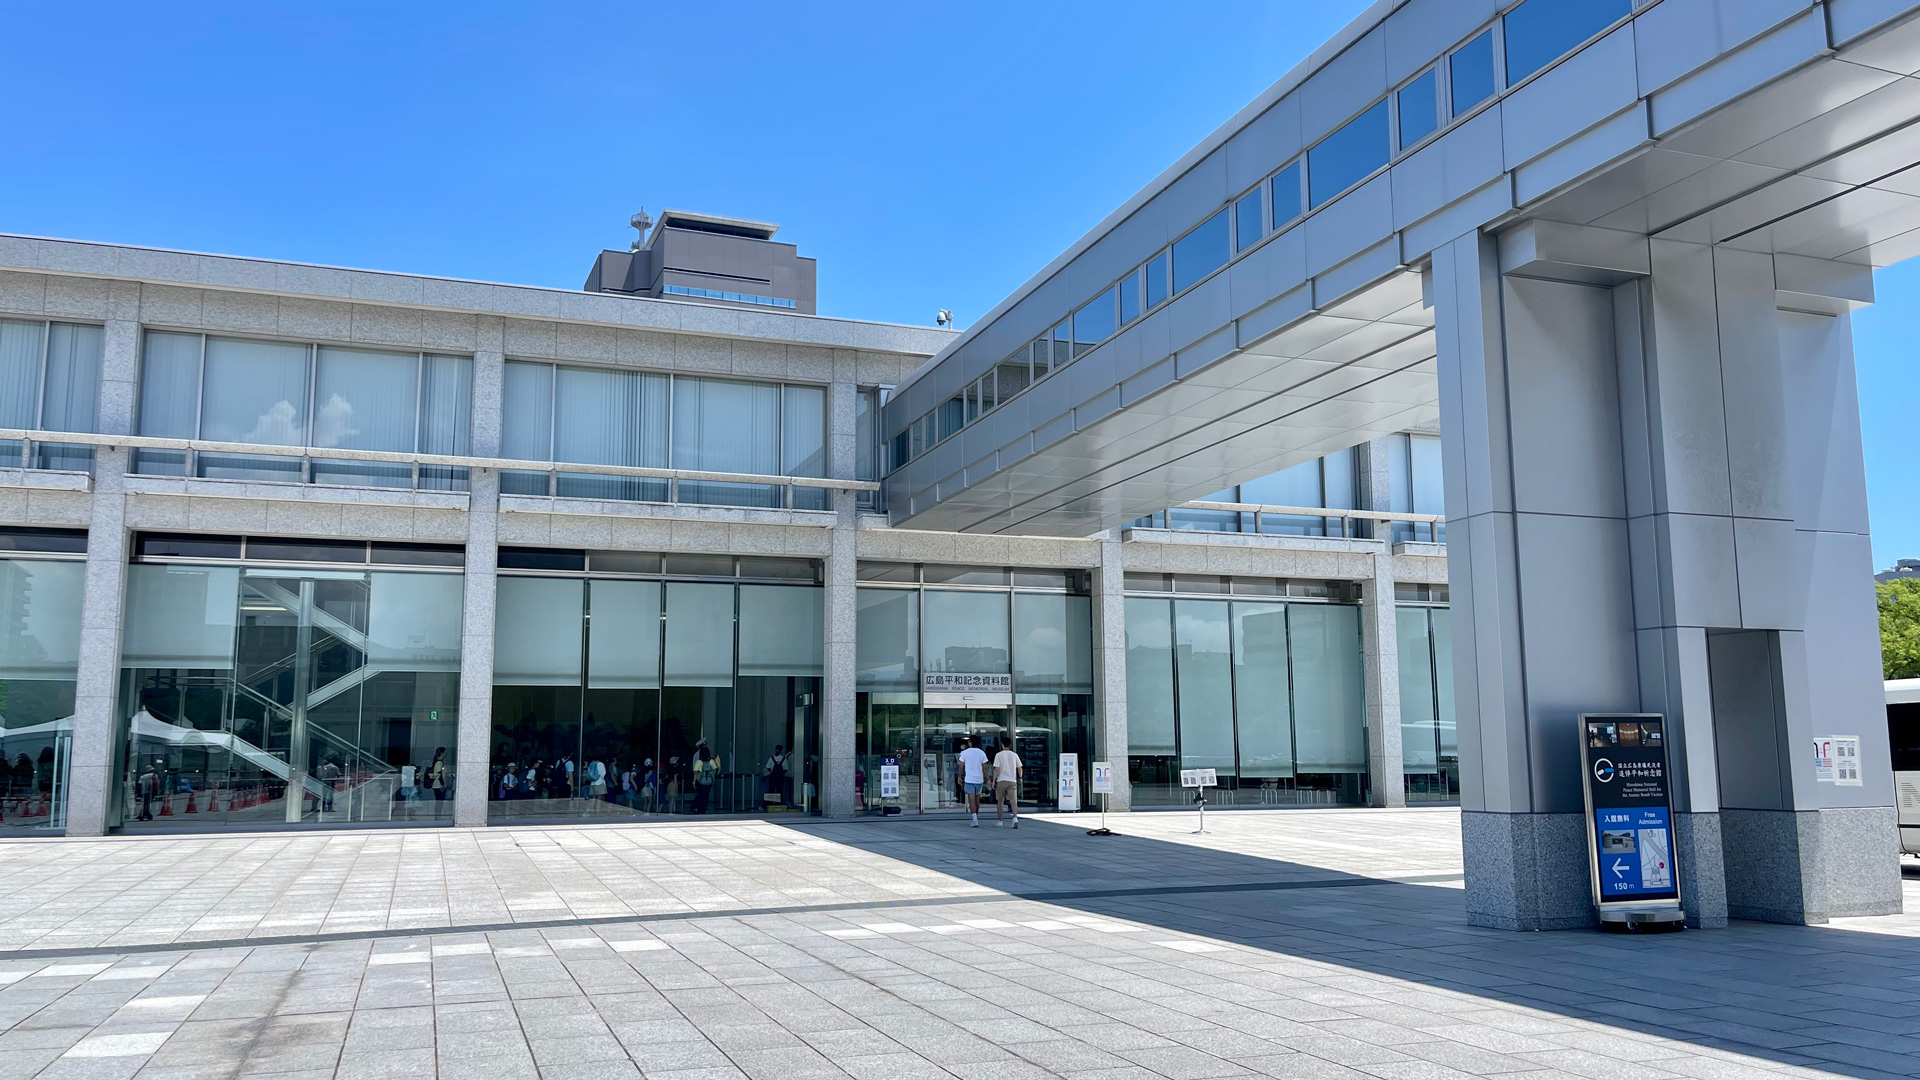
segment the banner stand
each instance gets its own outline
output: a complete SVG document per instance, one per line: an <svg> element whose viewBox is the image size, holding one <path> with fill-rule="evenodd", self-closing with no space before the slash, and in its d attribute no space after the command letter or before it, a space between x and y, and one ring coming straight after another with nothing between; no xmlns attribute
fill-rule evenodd
<svg viewBox="0 0 1920 1080"><path fill-rule="evenodd" d="M1091 766L1092 778L1091 793L1101 796L1101 824L1099 828L1086 831L1088 836L1116 836L1107 826L1106 819L1107 806L1112 790L1112 776L1110 762L1093 762Z"/></svg>
<svg viewBox="0 0 1920 1080"><path fill-rule="evenodd" d="M1617 713L1579 715L1592 897L1600 928L1620 932L1684 929L1685 912L1679 890L1663 715Z"/></svg>
<svg viewBox="0 0 1920 1080"><path fill-rule="evenodd" d="M1199 828L1195 831L1195 835L1208 833L1205 823L1205 811L1206 805L1205 788L1217 786L1217 772L1215 768L1181 770L1182 788L1197 788L1195 800L1199 813Z"/></svg>

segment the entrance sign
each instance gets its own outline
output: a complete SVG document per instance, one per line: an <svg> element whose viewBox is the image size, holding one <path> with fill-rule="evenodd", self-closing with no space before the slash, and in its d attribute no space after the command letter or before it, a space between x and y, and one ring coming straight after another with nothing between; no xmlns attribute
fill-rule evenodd
<svg viewBox="0 0 1920 1080"><path fill-rule="evenodd" d="M1059 753L1057 800L1057 810L1064 812L1077 812L1080 808L1077 753Z"/></svg>
<svg viewBox="0 0 1920 1080"><path fill-rule="evenodd" d="M1003 673L922 672L922 703L929 707L963 708L968 707L994 708L1011 706L1013 702L1012 675Z"/></svg>
<svg viewBox="0 0 1920 1080"><path fill-rule="evenodd" d="M885 799L894 799L899 797L899 759L895 756L884 756L882 760L880 775L880 798Z"/></svg>
<svg viewBox="0 0 1920 1080"><path fill-rule="evenodd" d="M1095 794L1112 794L1112 770L1109 762L1096 762L1091 764L1091 791Z"/></svg>
<svg viewBox="0 0 1920 1080"><path fill-rule="evenodd" d="M1592 894L1602 923L1678 922L1683 916L1673 850L1669 775L1663 717L1659 714L1582 714L1579 719L1582 738Z"/></svg>

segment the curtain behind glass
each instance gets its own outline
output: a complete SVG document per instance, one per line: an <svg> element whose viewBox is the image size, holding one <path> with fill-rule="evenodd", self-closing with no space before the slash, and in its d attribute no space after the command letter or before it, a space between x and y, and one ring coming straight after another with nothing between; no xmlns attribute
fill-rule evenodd
<svg viewBox="0 0 1920 1080"><path fill-rule="evenodd" d="M510 362L504 365L504 401L502 457L532 461L552 461L553 365Z"/></svg>
<svg viewBox="0 0 1920 1080"><path fill-rule="evenodd" d="M175 438L193 438L198 436L197 426L202 339L197 335L150 331L146 334L140 398L139 434Z"/></svg>
<svg viewBox="0 0 1920 1080"><path fill-rule="evenodd" d="M1013 597L1014 638L1013 657L1017 693L1092 694L1090 643L1090 602L1088 597L1037 593L1015 593Z"/></svg>
<svg viewBox="0 0 1920 1080"><path fill-rule="evenodd" d="M554 459L562 462L666 468L668 377L661 375L562 367L557 369L554 444Z"/></svg>
<svg viewBox="0 0 1920 1080"><path fill-rule="evenodd" d="M317 353L312 446L395 452L414 452L420 372L418 355L320 346Z"/></svg>
<svg viewBox="0 0 1920 1080"><path fill-rule="evenodd" d="M201 437L213 441L297 446L304 444L307 428L307 382L309 350L306 346L247 340L207 338Z"/></svg>
<svg viewBox="0 0 1920 1080"><path fill-rule="evenodd" d="M0 426L29 429L36 425L42 363L45 351L45 324L5 320L0 322Z"/></svg>
<svg viewBox="0 0 1920 1080"><path fill-rule="evenodd" d="M230 669L233 665L239 586L239 567L129 566L123 635L122 664L127 668Z"/></svg>
<svg viewBox="0 0 1920 1080"><path fill-rule="evenodd" d="M665 643L665 683L669 686L711 687L732 687L734 663L734 585L671 582L667 584Z"/></svg>
<svg viewBox="0 0 1920 1080"><path fill-rule="evenodd" d="M1231 664L1229 604L1216 601L1175 600L1175 642L1177 658L1177 688L1182 768L1211 768L1230 773L1235 767L1235 748Z"/></svg>
<svg viewBox="0 0 1920 1080"><path fill-rule="evenodd" d="M823 666L823 590L812 587L740 585L739 590L739 674L743 676L820 677Z"/></svg>
<svg viewBox="0 0 1920 1080"><path fill-rule="evenodd" d="M1396 609L1399 689L1402 735L1402 759L1407 771L1431 772L1437 769L1437 742L1432 657L1427 611L1421 608L1401 607Z"/></svg>
<svg viewBox="0 0 1920 1080"><path fill-rule="evenodd" d="M1000 592L970 592L928 589L924 593L924 625L925 669L930 672L985 674L1010 673L1008 593Z"/></svg>
<svg viewBox="0 0 1920 1080"><path fill-rule="evenodd" d="M77 669L81 609L85 563L26 560L0 560L0 679L72 679ZM4 707L0 705L0 727L5 723Z"/></svg>
<svg viewBox="0 0 1920 1080"><path fill-rule="evenodd" d="M102 327L54 323L49 328L47 363L41 425L43 429L57 431L92 432L97 428L97 410L103 347Z"/></svg>
<svg viewBox="0 0 1920 1080"><path fill-rule="evenodd" d="M588 656L588 685L596 689L651 689L660 686L660 582L595 580L591 582L589 596L591 613Z"/></svg>
<svg viewBox="0 0 1920 1080"><path fill-rule="evenodd" d="M682 377L674 378L673 403L672 468L777 475L781 472L779 451L780 391L778 385Z"/></svg>
<svg viewBox="0 0 1920 1080"><path fill-rule="evenodd" d="M1174 727L1171 621L1169 600L1131 597L1125 599L1128 749L1130 755L1171 755L1175 748Z"/></svg>
<svg viewBox="0 0 1920 1080"><path fill-rule="evenodd" d="M1289 685L1286 609L1282 604L1233 602L1235 699L1241 777L1277 778L1293 776L1293 737Z"/></svg>
<svg viewBox="0 0 1920 1080"><path fill-rule="evenodd" d="M375 571L370 574L367 623L368 663L381 670L458 672L460 668L464 577L456 574L425 574Z"/></svg>
<svg viewBox="0 0 1920 1080"><path fill-rule="evenodd" d="M914 590L863 588L857 590L857 617L856 642L858 691L904 692L917 693L920 688L919 667L918 592Z"/></svg>
<svg viewBox="0 0 1920 1080"><path fill-rule="evenodd" d="M472 386L472 363L468 358L428 354L422 358L418 445L420 453L450 455L467 455L470 451Z"/></svg>
<svg viewBox="0 0 1920 1080"><path fill-rule="evenodd" d="M1297 766L1300 772L1365 772L1364 696L1358 607L1344 605L1294 604L1289 606L1290 650L1293 663Z"/></svg>
<svg viewBox="0 0 1920 1080"><path fill-rule="evenodd" d="M782 471L787 476L826 477L825 390L816 387L788 386L784 388L782 436Z"/></svg>
<svg viewBox="0 0 1920 1080"><path fill-rule="evenodd" d="M500 685L578 686L582 666L583 582L579 580L503 577L497 580L494 683Z"/></svg>

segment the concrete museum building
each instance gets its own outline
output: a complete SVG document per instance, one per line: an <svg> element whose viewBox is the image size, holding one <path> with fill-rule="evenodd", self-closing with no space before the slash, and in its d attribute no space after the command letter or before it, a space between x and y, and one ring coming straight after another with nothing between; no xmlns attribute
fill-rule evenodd
<svg viewBox="0 0 1920 1080"><path fill-rule="evenodd" d="M918 814L956 807L953 759L968 735L1014 739L1030 804L1085 808L1091 762L1114 764L1113 809L1182 805L1181 769L1215 769L1214 806L1461 804L1470 916L1483 925L1536 929L1590 924L1577 714L1661 712L1671 732L1678 866L1691 920L1806 920L1898 910L1900 899L1848 313L1872 301L1872 271L1920 248L1920 3L1902 0L1382 0L962 334L817 315L814 265L765 223L669 210L627 252L601 252L576 292L12 236L0 240L0 701L7 833L452 825L714 814ZM1866 767L1859 787L1822 782L1803 748L1815 734L1858 734Z"/></svg>

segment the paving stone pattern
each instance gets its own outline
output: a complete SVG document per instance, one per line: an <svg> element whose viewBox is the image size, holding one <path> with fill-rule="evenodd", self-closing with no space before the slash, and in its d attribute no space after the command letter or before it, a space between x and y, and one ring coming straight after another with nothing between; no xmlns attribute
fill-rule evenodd
<svg viewBox="0 0 1920 1080"><path fill-rule="evenodd" d="M1115 817L1121 838L1086 837L1091 816L1026 818L1018 831L951 818L790 826L763 822L40 841L0 845L0 1077L561 1078L1091 1078L1334 1077L1418 1080L1453 1078L1888 1077L1920 1074L1920 918L1902 915L1815 928L1736 923L1731 930L1637 937L1578 932L1521 935L1468 928L1462 914L1457 813L1430 810L1214 812L1202 837L1184 812ZM1920 910L1920 867L1911 868L1909 906Z"/></svg>

